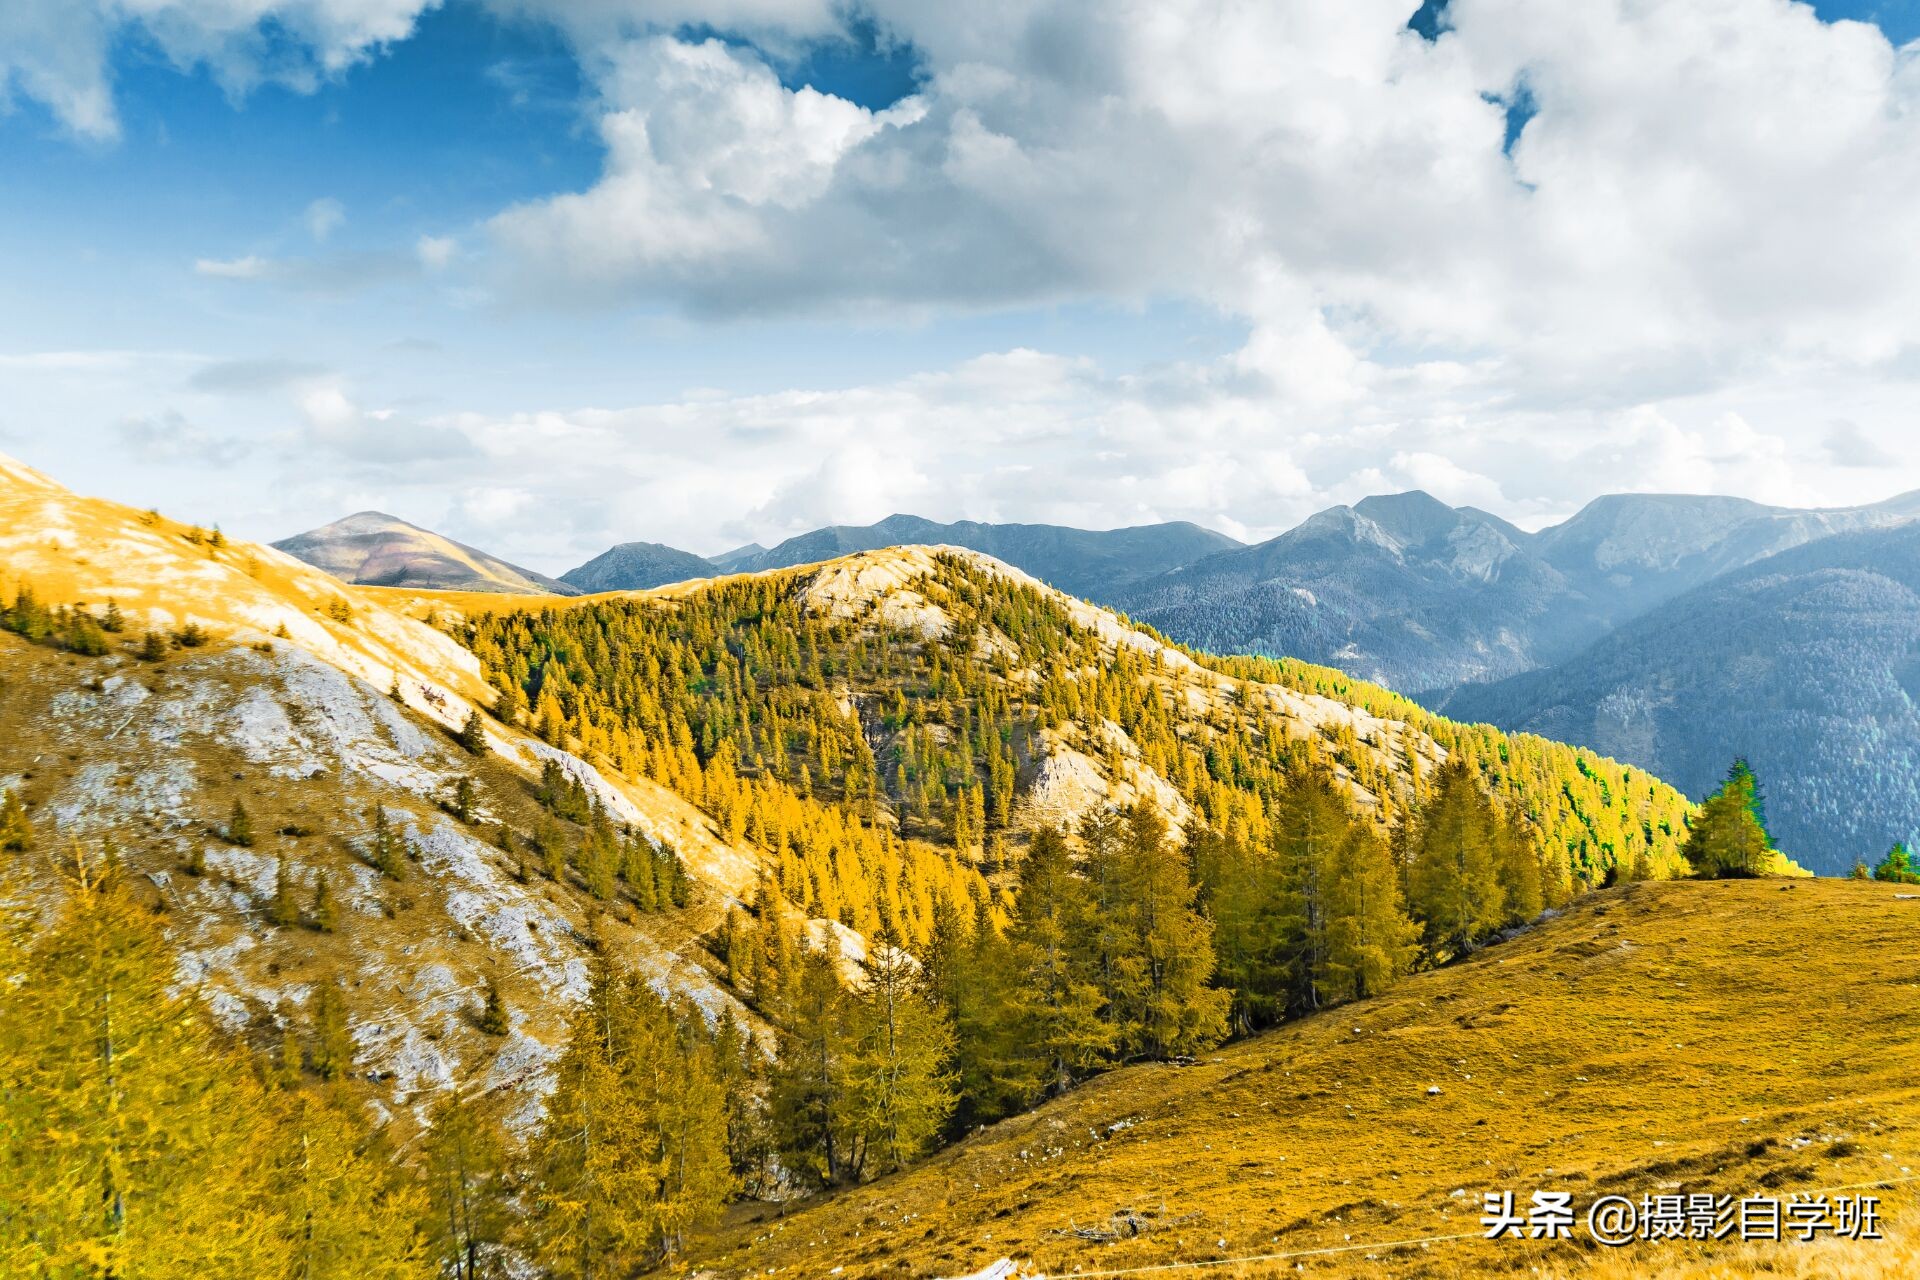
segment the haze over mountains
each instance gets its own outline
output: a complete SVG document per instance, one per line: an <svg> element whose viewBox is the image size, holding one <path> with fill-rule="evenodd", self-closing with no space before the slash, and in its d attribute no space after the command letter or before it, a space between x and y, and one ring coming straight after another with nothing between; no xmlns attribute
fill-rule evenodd
<svg viewBox="0 0 1920 1280"><path fill-rule="evenodd" d="M1843 874L1855 856L1872 862L1896 840L1912 840L1920 802L1920 523L1826 537L1726 573L1629 622L1565 662L1492 684L1466 685L1429 701L1448 715L1571 740L1654 771L1696 797L1710 790L1733 755L1746 754L1766 783L1771 828L1783 844L1819 873Z"/></svg>

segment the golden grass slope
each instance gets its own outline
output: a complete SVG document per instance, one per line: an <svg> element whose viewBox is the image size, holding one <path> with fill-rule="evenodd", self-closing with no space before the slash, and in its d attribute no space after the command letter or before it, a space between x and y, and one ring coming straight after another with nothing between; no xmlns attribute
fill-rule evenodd
<svg viewBox="0 0 1920 1280"><path fill-rule="evenodd" d="M1806 1250L1694 1245L1590 1254L1564 1245L1473 1239L1387 1249L1373 1244L1478 1233L1483 1191L1571 1190L1580 1206L1602 1193L1781 1194L1920 1173L1920 1084L1913 1071L1920 1002L1911 949L1920 931L1920 903L1870 881L1647 882L1590 896L1565 915L1450 968L1417 976L1383 997L1294 1023L1191 1065L1120 1069L1031 1114L1000 1123L906 1173L781 1214L767 1207L741 1212L692 1262L710 1276L926 1276L966 1274L1004 1257L1049 1276L1178 1263L1216 1263L1148 1275L1482 1276L1539 1274L1573 1276L1908 1275L1915 1255L1907 1220L1895 1215L1896 1242ZM1221 1259L1323 1249L1346 1250L1231 1268Z"/></svg>
<svg viewBox="0 0 1920 1280"><path fill-rule="evenodd" d="M406 610L409 593L351 586L271 546L235 540L214 547L199 527L108 501L78 496L29 466L0 453L0 589L9 599L18 585L29 585L49 604L85 603L97 612L113 599L128 616L130 639L148 627L165 633L195 622L221 643L292 645L382 692L397 686L403 706L448 729L459 728L472 709L490 706L494 697L473 654L425 620L428 609ZM565 763L599 793L617 818L677 847L693 872L727 892L744 892L757 875L757 856L727 843L709 818L680 797L650 782L603 775L587 763L568 759ZM490 745L524 773L537 774L542 759L554 751L520 731L488 721ZM561 598L472 595L485 599L550 602Z"/></svg>

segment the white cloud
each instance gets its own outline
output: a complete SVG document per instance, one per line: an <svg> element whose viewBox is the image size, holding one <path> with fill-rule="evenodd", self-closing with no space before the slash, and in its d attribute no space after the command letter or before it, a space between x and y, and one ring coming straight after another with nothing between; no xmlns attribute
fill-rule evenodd
<svg viewBox="0 0 1920 1280"><path fill-rule="evenodd" d="M229 467L247 455L250 446L234 437L218 436L199 428L175 411L169 411L125 420L115 425L114 432L121 446L141 462L151 464L186 464L218 468Z"/></svg>
<svg viewBox="0 0 1920 1280"><path fill-rule="evenodd" d="M108 56L114 43L135 28L179 68L206 67L230 94L240 95L269 80L304 91L364 60L379 48L408 36L418 15L440 0L7 0L0 8L0 98L10 89L42 101L72 133L96 140L112 140L120 132Z"/></svg>
<svg viewBox="0 0 1920 1280"><path fill-rule="evenodd" d="M732 272L750 260L778 273L791 247L778 243L763 211L803 212L827 194L841 158L886 130L910 125L920 116L920 105L911 98L879 114L810 88L786 90L764 61L715 40L692 43L655 35L619 46L607 55L600 79L609 106L598 126L609 153L607 177L593 190L509 210L493 221L494 232L541 273L555 271L568 291L628 288L642 280L689 282L717 267Z"/></svg>
<svg viewBox="0 0 1920 1280"><path fill-rule="evenodd" d="M1267 534L1328 502L1415 484L1537 524L1607 489L1692 489L1810 503L1920 480L1892 444L1920 406L1920 44L1897 51L1871 26L1827 23L1786 0L1598 0L1570 7L1529 0L1452 0L1452 30L1431 44L1403 30L1414 0L1111 0L869 1L859 8L921 60L916 94L884 112L782 81L773 68L812 40L835 38L851 8L824 0L489 0L567 30L593 86L606 161L597 182L503 211L483 227L369 256L201 259L200 274L325 292L490 269L511 295L730 316L857 314L862 324L1068 302L1132 308L1170 299L1243 322L1247 338L1225 359L1140 373L1021 347L909 376L748 397L711 392L622 409L375 418L339 384L305 404L294 445L398 482L456 486L452 517L551 568L602 538L648 536L714 546L919 505L929 514L1110 524L1177 516ZM230 86L325 76L405 32L424 0L23 0L0 11L0 72L85 134L111 132L111 92L97 53L129 12L179 63L212 65ZM248 34L269 14L297 36L293 70L260 62ZM1523 81L1539 110L1507 155L1503 107ZM673 37L684 22L753 37L754 46ZM560 394L536 385L513 401L553 404ZM408 457L433 460L417 482L400 474Z"/></svg>
<svg viewBox="0 0 1920 1280"><path fill-rule="evenodd" d="M273 273L274 263L257 255L248 255L243 257L227 260L203 258L197 259L193 267L198 274L221 279L246 280L261 279Z"/></svg>
<svg viewBox="0 0 1920 1280"><path fill-rule="evenodd" d="M422 235L416 243L416 254L422 267L430 271L444 270L453 260L458 250L458 240L452 237Z"/></svg>
<svg viewBox="0 0 1920 1280"><path fill-rule="evenodd" d="M317 242L325 242L345 220L345 207L339 200L331 197L323 197L310 203L302 218L310 235Z"/></svg>
<svg viewBox="0 0 1920 1280"><path fill-rule="evenodd" d="M1604 396L1624 404L1798 363L1868 365L1920 344L1920 259L1907 250L1920 232L1920 46L1896 53L1873 26L1820 23L1808 7L1766 0L1599 1L1570 14L1526 0L1455 0L1452 31L1431 44L1406 31L1400 0L1323 5L1141 0L1091 7L1068 0L955 6L876 0L870 12L925 59L923 92L884 117L807 89L785 90L751 52L645 34L591 58L604 101L605 173L593 188L514 208L493 224L528 289L677 302L695 312L1028 305L1063 299L1191 298L1249 318L1255 329L1240 364L1284 393L1331 404L1364 392L1365 364L1444 356L1488 386L1522 399ZM1508 158L1502 106L1523 79L1539 108ZM818 17L798 5L796 31Z"/></svg>

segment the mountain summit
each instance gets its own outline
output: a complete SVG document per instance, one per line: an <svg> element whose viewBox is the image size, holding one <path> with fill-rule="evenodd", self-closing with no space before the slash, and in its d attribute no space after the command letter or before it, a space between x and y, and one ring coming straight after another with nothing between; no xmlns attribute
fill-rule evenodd
<svg viewBox="0 0 1920 1280"><path fill-rule="evenodd" d="M577 588L513 564L393 516L375 511L363 511L271 545L349 583L427 589L573 595Z"/></svg>
<svg viewBox="0 0 1920 1280"><path fill-rule="evenodd" d="M1414 491L1323 510L1289 532L1261 544L1209 557L1121 592L1116 604L1174 638L1215 651L1285 655L1336 666L1401 690L1500 677L1567 654L1600 632L1601 620L1593 604L1565 575L1533 554L1533 537L1505 521L1472 508L1452 508L1423 492Z"/></svg>
<svg viewBox="0 0 1920 1280"><path fill-rule="evenodd" d="M562 582L588 593L622 590L642 590L677 582L710 577L718 571L714 562L670 546L652 542L631 542L618 545L560 576Z"/></svg>

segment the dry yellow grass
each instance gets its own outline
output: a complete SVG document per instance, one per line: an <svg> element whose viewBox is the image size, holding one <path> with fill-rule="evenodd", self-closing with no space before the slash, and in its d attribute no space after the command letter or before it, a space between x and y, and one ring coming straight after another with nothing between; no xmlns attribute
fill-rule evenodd
<svg viewBox="0 0 1920 1280"><path fill-rule="evenodd" d="M962 1275L1004 1256L1024 1261L1029 1272L1060 1275L1477 1233L1483 1191L1572 1190L1579 1205L1600 1194L1777 1194L1909 1176L1920 1169L1920 1085L1911 1077L1920 995L1911 967L1920 906L1873 882L1769 881L1641 884L1592 896L1568 914L1464 963L1410 980L1384 998L1307 1018L1190 1067L1146 1066L1116 1072L1035 1113L1004 1122L903 1175L803 1206L744 1210L689 1264L717 1275ZM1771 1248L1693 1245L1594 1250L1480 1239L1346 1252L1146 1275L1673 1276L1873 1276L1914 1274L1915 1247L1894 1217L1891 1242ZM1141 1234L1096 1244L1074 1233L1131 1221Z"/></svg>

